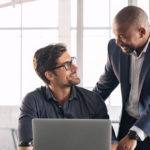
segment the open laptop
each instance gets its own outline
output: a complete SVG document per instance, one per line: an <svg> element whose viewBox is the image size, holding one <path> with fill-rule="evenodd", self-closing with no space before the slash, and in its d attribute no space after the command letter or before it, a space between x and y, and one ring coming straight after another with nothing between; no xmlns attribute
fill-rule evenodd
<svg viewBox="0 0 150 150"><path fill-rule="evenodd" d="M33 136L34 150L110 150L111 140L111 124L110 120L100 119L33 119L32 123L33 129Z"/></svg>

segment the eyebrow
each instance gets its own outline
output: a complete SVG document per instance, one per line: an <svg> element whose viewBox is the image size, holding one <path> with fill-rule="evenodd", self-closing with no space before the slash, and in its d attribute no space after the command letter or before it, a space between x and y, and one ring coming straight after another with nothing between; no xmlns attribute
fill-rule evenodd
<svg viewBox="0 0 150 150"><path fill-rule="evenodd" d="M69 60L62 63L59 65L63 65L64 64L72 61L72 58L69 62Z"/></svg>

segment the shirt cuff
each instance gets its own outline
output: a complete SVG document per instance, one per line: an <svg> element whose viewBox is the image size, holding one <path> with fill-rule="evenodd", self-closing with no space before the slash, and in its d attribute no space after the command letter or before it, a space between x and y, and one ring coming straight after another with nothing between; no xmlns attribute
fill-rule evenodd
<svg viewBox="0 0 150 150"><path fill-rule="evenodd" d="M27 147L29 146L33 146L33 142L21 142L17 145L20 146L26 146L24 147L28 146Z"/></svg>
<svg viewBox="0 0 150 150"><path fill-rule="evenodd" d="M113 144L117 146L118 145L118 141L117 140L113 140L112 142L111 140L111 144Z"/></svg>
<svg viewBox="0 0 150 150"><path fill-rule="evenodd" d="M141 141L145 141L143 140L148 136L144 133L145 132L136 126L134 126L131 128L129 129L132 130L136 132L139 137L140 137Z"/></svg>

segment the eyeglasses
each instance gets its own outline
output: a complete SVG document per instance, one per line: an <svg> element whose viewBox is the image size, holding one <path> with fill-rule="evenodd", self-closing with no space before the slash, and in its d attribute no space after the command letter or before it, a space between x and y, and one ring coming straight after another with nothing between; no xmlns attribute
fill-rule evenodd
<svg viewBox="0 0 150 150"><path fill-rule="evenodd" d="M49 70L53 70L63 67L67 70L70 70L72 66L72 64L76 64L76 58L75 57L71 57L71 61L68 61L59 66L57 66L53 68L52 68Z"/></svg>

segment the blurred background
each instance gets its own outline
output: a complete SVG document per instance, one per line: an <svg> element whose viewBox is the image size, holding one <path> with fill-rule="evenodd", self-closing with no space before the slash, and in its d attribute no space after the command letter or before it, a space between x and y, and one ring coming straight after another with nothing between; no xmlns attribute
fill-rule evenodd
<svg viewBox="0 0 150 150"><path fill-rule="evenodd" d="M0 0L0 68L1 72L0 79L0 97L1 95L0 102L0 150L16 150L17 144L17 140L16 131L20 105L23 98L27 93L44 84L34 72L32 60L34 52L38 49L49 44L60 42L66 44L71 56L77 57L78 73L82 81L80 86L92 90L99 78L99 77L103 72L107 57L107 45L109 40L114 37L112 30L112 22L114 17L119 10L128 5L135 5L144 9L149 17L150 13L150 4L149 0L81 0ZM110 116L116 131L117 132L118 123L120 115L121 105L120 87L119 86L106 101Z"/></svg>

